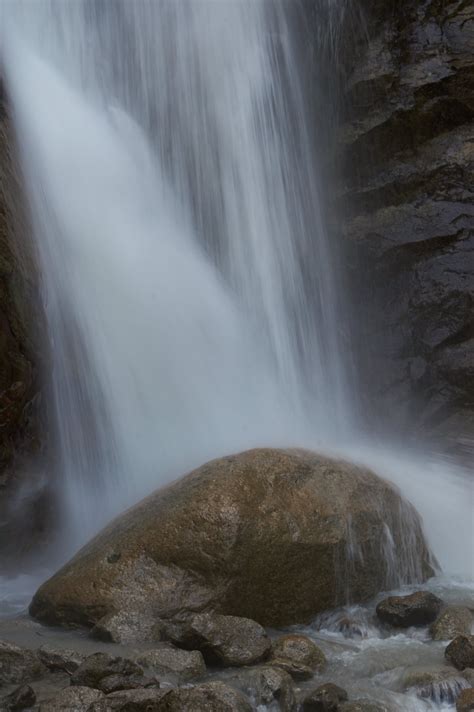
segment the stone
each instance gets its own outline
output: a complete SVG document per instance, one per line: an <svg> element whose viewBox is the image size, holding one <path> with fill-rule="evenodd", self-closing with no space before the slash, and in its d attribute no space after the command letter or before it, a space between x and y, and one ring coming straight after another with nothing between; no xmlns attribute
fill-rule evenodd
<svg viewBox="0 0 474 712"><path fill-rule="evenodd" d="M160 684L156 678L152 678L146 677L142 674L131 674L127 675L115 674L104 676L101 680L97 682L95 687L103 692L107 695L118 691L131 690L139 688L144 688L155 687L159 688Z"/></svg>
<svg viewBox="0 0 474 712"><path fill-rule="evenodd" d="M73 673L85 659L86 655L80 653L69 649L55 648L48 645L44 645L39 648L37 652L38 657L42 664L49 670L54 672L59 671L63 671L69 673Z"/></svg>
<svg viewBox="0 0 474 712"><path fill-rule="evenodd" d="M332 683L326 683L317 687L304 697L301 704L302 712L337 712L340 708L340 704L348 700L348 694L344 689Z"/></svg>
<svg viewBox="0 0 474 712"><path fill-rule="evenodd" d="M163 647L148 651L142 655L137 659L137 663L141 666L150 670L155 674L159 676L165 676L170 675L178 677L180 681L189 681L203 676L206 672L206 667L202 653L196 650L191 651L168 647Z"/></svg>
<svg viewBox="0 0 474 712"><path fill-rule="evenodd" d="M443 602L432 593L424 591L418 591L414 593L406 596L395 596L389 597L379 602L376 608L376 612L379 619L383 622L396 627L401 627L420 626L432 623L436 618L440 612L443 606Z"/></svg>
<svg viewBox="0 0 474 712"><path fill-rule="evenodd" d="M451 667L445 666L418 666L408 670L403 677L402 683L404 691L414 691L419 698L431 700L439 705L448 704L454 704L460 692L469 685L465 678L457 671Z"/></svg>
<svg viewBox="0 0 474 712"><path fill-rule="evenodd" d="M471 612L468 608L461 606L447 606L433 623L430 628L431 637L435 640L451 640L458 635L470 635L473 623L473 617Z"/></svg>
<svg viewBox="0 0 474 712"><path fill-rule="evenodd" d="M457 699L456 704L456 712L470 712L474 711L474 688L469 688L462 691Z"/></svg>
<svg viewBox="0 0 474 712"><path fill-rule="evenodd" d="M211 682L196 686L190 689L173 689L164 696L159 707L160 712L252 712L252 707L248 700L240 693L232 688L220 682Z"/></svg>
<svg viewBox="0 0 474 712"><path fill-rule="evenodd" d="M268 665L264 665L248 670L242 671L236 681L239 685L253 702L258 706L260 705L265 707L277 704L280 712L291 712L295 709L296 704L293 681L290 675L282 670Z"/></svg>
<svg viewBox="0 0 474 712"><path fill-rule="evenodd" d="M162 708L160 705L162 700L169 690L163 690L155 688L146 688L144 689L126 690L112 693L94 703L88 708L88 712L159 712Z"/></svg>
<svg viewBox="0 0 474 712"><path fill-rule="evenodd" d="M45 669L34 653L33 651L21 647L7 641L0 641L0 685L19 684L37 679L45 673Z"/></svg>
<svg viewBox="0 0 474 712"><path fill-rule="evenodd" d="M16 712L30 708L36 703L36 695L33 689L28 685L23 685L15 690L7 696L0 700L0 709L6 712Z"/></svg>
<svg viewBox="0 0 474 712"><path fill-rule="evenodd" d="M191 650L196 649L201 651L206 662L214 665L229 666L240 666L254 664L268 657L271 650L271 642L264 628L252 620L240 617L208 613L203 613L192 616L165 628L165 632L175 644Z"/></svg>
<svg viewBox="0 0 474 712"><path fill-rule="evenodd" d="M277 666L288 672L292 677L298 680L306 680L311 678L316 670L320 670L324 668L326 664L326 659L324 654L308 637L303 635L290 634L280 637L273 646L272 656L272 664Z"/></svg>
<svg viewBox="0 0 474 712"><path fill-rule="evenodd" d="M418 514L402 499L395 488L366 469L303 450L258 449L211 461L170 486L159 490L117 518L37 591L30 607L31 615L48 624L93 626L108 613L130 610L140 611L145 618L169 620L184 612L208 611L248 618L264 625L278 626L311 620L316 613L343 603L348 593L353 601L368 600L391 582L385 554L388 535L397 560L394 567L411 580L422 580L433 573ZM360 557L355 567L349 557L355 541Z"/></svg>
<svg viewBox="0 0 474 712"><path fill-rule="evenodd" d="M124 678L131 678L134 684L135 680L144 675L142 668L132 661L121 657L115 657L107 653L97 652L87 657L71 676L71 685L86 686L98 689L102 689L106 678L113 677L117 683ZM111 692L114 690L107 690Z"/></svg>
<svg viewBox="0 0 474 712"><path fill-rule="evenodd" d="M459 670L463 670L466 668L474 668L474 635L457 635L445 649L445 658Z"/></svg>
<svg viewBox="0 0 474 712"><path fill-rule="evenodd" d="M372 701L364 698L348 702L344 702L338 706L338 712L390 712L389 708L385 705L381 703Z"/></svg>
<svg viewBox="0 0 474 712"><path fill-rule="evenodd" d="M155 642L161 640L161 630L159 624L150 616L148 617L139 612L124 610L122 611L109 613L99 620L92 629L90 634L93 638L107 642L111 642L121 644L129 644Z"/></svg>
<svg viewBox="0 0 474 712"><path fill-rule="evenodd" d="M41 703L38 712L89 712L91 705L105 698L103 693L95 689L85 686L75 686L64 689L52 698Z"/></svg>

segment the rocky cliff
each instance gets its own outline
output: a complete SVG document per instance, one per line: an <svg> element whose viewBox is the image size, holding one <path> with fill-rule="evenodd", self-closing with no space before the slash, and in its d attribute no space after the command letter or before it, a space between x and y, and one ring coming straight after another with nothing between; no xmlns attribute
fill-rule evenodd
<svg viewBox="0 0 474 712"><path fill-rule="evenodd" d="M404 0L395 4L365 1L365 20L346 24L346 37L360 38L346 62L348 70L344 82L344 114L339 140L343 173L336 206L348 247L356 306L353 311L354 337L359 344L358 367L363 375L361 391L371 398L373 421L397 419L397 425L410 434L426 433L468 450L472 447L474 428L474 3L470 0Z"/></svg>

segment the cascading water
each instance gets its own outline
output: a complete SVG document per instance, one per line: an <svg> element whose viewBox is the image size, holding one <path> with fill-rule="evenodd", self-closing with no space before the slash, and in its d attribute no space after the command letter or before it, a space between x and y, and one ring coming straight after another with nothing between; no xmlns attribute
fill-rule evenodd
<svg viewBox="0 0 474 712"><path fill-rule="evenodd" d="M308 127L290 21L291 5L283 1L107 0L2 0L2 52L42 276L51 344L58 455L65 515L71 534L67 553L117 511L159 485L214 456L258 445L299 445L339 452L378 466L378 471L401 484L424 515L450 507L459 514L468 548L472 521L465 509L467 487L460 476L449 490L445 465L418 463L353 444L352 404L338 344L337 288L319 205L315 152ZM446 559L451 559L450 523L436 519L431 527ZM470 567L469 552L462 548L457 569ZM425 496L434 481L443 483L438 492Z"/></svg>

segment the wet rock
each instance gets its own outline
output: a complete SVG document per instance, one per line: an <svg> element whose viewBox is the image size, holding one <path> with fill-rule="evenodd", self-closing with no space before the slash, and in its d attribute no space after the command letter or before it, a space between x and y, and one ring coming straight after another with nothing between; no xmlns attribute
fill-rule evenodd
<svg viewBox="0 0 474 712"><path fill-rule="evenodd" d="M196 650L191 651L168 647L163 647L148 651L137 659L137 663L142 667L150 669L155 674L159 676L172 675L178 677L182 682L204 676L206 672L206 667L202 653Z"/></svg>
<svg viewBox="0 0 474 712"><path fill-rule="evenodd" d="M387 706L381 703L372 701L367 699L360 699L348 702L344 702L338 707L338 712L391 712Z"/></svg>
<svg viewBox="0 0 474 712"><path fill-rule="evenodd" d="M420 698L430 700L438 704L454 704L460 692L470 685L463 676L451 667L438 667L434 666L424 667L420 666L409 670L405 675L402 682L405 691L414 691Z"/></svg>
<svg viewBox="0 0 474 712"><path fill-rule="evenodd" d="M459 696L456 702L456 712L472 712L474 709L474 688L469 688L462 691Z"/></svg>
<svg viewBox="0 0 474 712"><path fill-rule="evenodd" d="M471 612L468 608L461 606L448 606L439 615L430 628L431 635L434 640L450 640L454 638L458 635L470 635L473 623L473 617Z"/></svg>
<svg viewBox="0 0 474 712"><path fill-rule="evenodd" d="M28 685L23 685L15 690L7 696L0 700L0 709L6 712L14 712L27 709L33 706L36 701L36 695L33 689Z"/></svg>
<svg viewBox="0 0 474 712"><path fill-rule="evenodd" d="M64 689L55 696L49 700L45 701L40 704L39 712L88 712L92 704L104 699L103 693L95 689L85 686L78 686Z"/></svg>
<svg viewBox="0 0 474 712"><path fill-rule="evenodd" d="M190 649L200 650L206 661L214 665L231 666L251 665L268 657L271 649L271 642L263 627L254 621L246 618L213 614L198 614L166 627L165 632L175 644Z"/></svg>
<svg viewBox="0 0 474 712"><path fill-rule="evenodd" d="M301 680L310 679L316 670L320 670L326 666L326 659L324 653L307 637L303 635L290 634L280 637L273 646L273 655L272 664L280 667L285 670L293 677Z"/></svg>
<svg viewBox="0 0 474 712"><path fill-rule="evenodd" d="M256 705L269 706L276 703L281 712L292 712L296 705L293 682L291 676L283 670L268 665L264 665L247 671L243 671L239 676L237 682Z"/></svg>
<svg viewBox="0 0 474 712"><path fill-rule="evenodd" d="M252 712L252 707L248 700L240 693L228 686L220 682L211 682L188 689L181 688L172 690L165 695L160 704L159 708L160 712Z"/></svg>
<svg viewBox="0 0 474 712"><path fill-rule="evenodd" d="M45 673L45 669L34 653L34 652L6 641L0 641L0 685L15 684L19 684L39 678Z"/></svg>
<svg viewBox="0 0 474 712"><path fill-rule="evenodd" d="M303 698L301 705L303 712L336 712L340 709L340 705L348 700L348 694L344 689L332 683L326 683L316 688Z"/></svg>
<svg viewBox="0 0 474 712"><path fill-rule="evenodd" d="M440 612L443 606L443 602L431 592L419 591L406 596L393 596L383 600L376 606L376 612L379 619L383 622L396 627L405 627L425 625L433 622Z"/></svg>
<svg viewBox="0 0 474 712"><path fill-rule="evenodd" d="M249 618L265 625L281 625L309 620L318 612L339 605L348 591L354 601L368 599L387 585L386 548L387 530L391 532L397 567L421 579L433 573L417 515L394 488L366 469L305 451L259 449L215 460L150 496L118 518L37 591L30 608L31 615L49 624L94 626L108 612L129 610L140 611L147 619L152 613L162 619L172 619L179 613L206 610ZM361 554L357 567L349 564L348 538ZM405 537L410 536L410 561L405 560Z"/></svg>
<svg viewBox="0 0 474 712"><path fill-rule="evenodd" d="M165 695L170 691L151 688L145 689L127 690L113 693L102 699L94 703L88 708L88 712L159 712L162 708L160 704Z"/></svg>
<svg viewBox="0 0 474 712"><path fill-rule="evenodd" d="M125 610L108 614L101 618L92 629L90 634L93 638L107 642L126 644L156 642L161 639L161 631L160 626L154 618L150 616L148 617L141 612L130 611Z"/></svg>
<svg viewBox="0 0 474 712"><path fill-rule="evenodd" d="M119 657L115 657L106 653L99 652L88 656L80 666L76 670L71 677L71 685L86 686L93 688L100 689L106 688L110 692L115 691L107 687L106 678L112 678L111 684L125 684L125 680L129 678L134 688L136 685L137 678L142 678L144 674L142 668L132 661ZM122 686L120 689L127 689ZM120 688L115 687L116 690Z"/></svg>
<svg viewBox="0 0 474 712"><path fill-rule="evenodd" d="M85 659L85 655L73 650L67 649L56 648L46 645L39 647L37 653L38 657L42 664L49 670L54 672L59 671L63 671L69 673L73 673Z"/></svg>
<svg viewBox="0 0 474 712"><path fill-rule="evenodd" d="M459 635L449 644L445 650L445 657L450 662L459 670L463 670L466 668L474 668L474 635Z"/></svg>

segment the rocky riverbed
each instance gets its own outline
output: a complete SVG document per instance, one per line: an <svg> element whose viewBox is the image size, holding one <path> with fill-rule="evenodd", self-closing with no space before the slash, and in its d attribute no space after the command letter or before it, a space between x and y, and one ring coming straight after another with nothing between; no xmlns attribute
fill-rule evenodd
<svg viewBox="0 0 474 712"><path fill-rule="evenodd" d="M263 631L257 623L249 620L242 636L241 619L235 618L226 629L219 620L230 616L210 616L205 634L195 638L195 651L183 640L117 644L94 639L88 631L45 627L24 613L5 616L0 622L0 710L30 709L51 712L70 710L93 712L112 710L201 710L239 712L246 710L348 712L422 712L430 710L472 710L474 675L474 639L471 635L474 607L474 585L435 577L421 589L408 588L388 594L382 593L364 605L344 607L318 614L309 625Z"/></svg>

